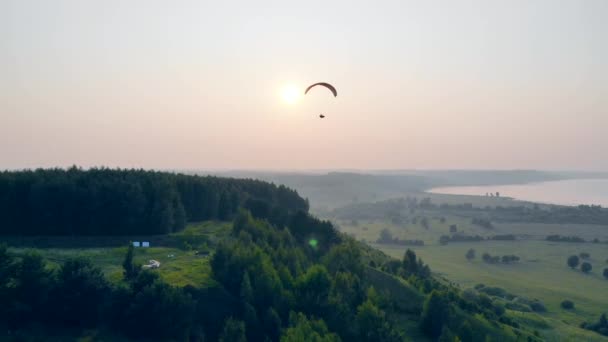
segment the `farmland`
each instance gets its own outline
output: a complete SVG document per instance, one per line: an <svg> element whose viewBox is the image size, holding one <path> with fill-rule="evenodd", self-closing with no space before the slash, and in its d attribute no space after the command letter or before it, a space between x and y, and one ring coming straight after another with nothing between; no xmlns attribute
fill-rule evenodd
<svg viewBox="0 0 608 342"><path fill-rule="evenodd" d="M342 231L383 251L392 257L401 258L407 248L414 250L435 273L463 289L472 288L479 284L491 287L498 287L515 295L542 302L547 310L539 315L515 311L511 311L514 316L527 321L533 317L544 322L538 328L548 340L558 340L563 337L602 341L607 339L577 327L584 321L593 321L608 308L608 298L605 294L608 287L608 280L602 276L603 269L608 267L608 226L584 224L564 224L493 222L491 230L473 223L471 218L458 212L436 209L410 209L395 213L392 206L375 206L371 205L365 210L357 210L358 218L349 220L345 211L336 211L338 218L333 218ZM591 255L587 261L594 267L587 275L579 269L570 269L565 262L569 256L584 253ZM423 240L424 245L405 245L376 242L383 230L388 230L393 237L401 241ZM521 261L510 264L484 262L481 257L483 253L500 256L505 255L517 255ZM479 208L500 202L502 206L523 203L506 199L476 197L474 202ZM440 243L439 238L443 235L481 236L482 241ZM468 200L470 196L432 195L435 201L452 204L464 203L459 201ZM582 243L556 242L546 240L547 235L576 236L586 241ZM565 300L572 300L575 304L574 310L564 310L559 304ZM488 240L497 235L513 235L514 241L502 241ZM473 260L466 260L465 255L469 249L474 249L476 256ZM376 217L373 213L374 208L384 210ZM451 225L456 232L450 232ZM366 207L363 203L359 208Z"/></svg>

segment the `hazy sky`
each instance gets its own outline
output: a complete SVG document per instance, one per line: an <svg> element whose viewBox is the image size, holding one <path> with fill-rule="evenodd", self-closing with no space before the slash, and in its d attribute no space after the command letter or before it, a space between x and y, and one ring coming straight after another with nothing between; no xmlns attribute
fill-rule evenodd
<svg viewBox="0 0 608 342"><path fill-rule="evenodd" d="M385 168L485 168L608 169L608 0L404 1L120 1L0 0L0 169L46 166L93 165L154 168ZM327 80L338 88L338 98L319 88L292 105L281 100L281 88L290 83L302 90L310 83Z"/></svg>

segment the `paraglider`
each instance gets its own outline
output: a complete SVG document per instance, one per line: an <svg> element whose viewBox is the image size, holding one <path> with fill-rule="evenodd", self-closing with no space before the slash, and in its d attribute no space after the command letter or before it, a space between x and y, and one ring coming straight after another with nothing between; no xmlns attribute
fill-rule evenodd
<svg viewBox="0 0 608 342"><path fill-rule="evenodd" d="M330 90L334 96L335 97L337 97L337 91L335 87L328 83L324 82L317 82L319 83L315 83L306 88L305 93L304 92L305 96L309 91L311 89L316 86L321 86L326 88ZM319 117L320 118L322 119L326 117L325 116L324 114L320 114Z"/></svg>
<svg viewBox="0 0 608 342"><path fill-rule="evenodd" d="M311 89L316 86L321 86L325 87L331 91L333 93L334 97L337 97L337 91L335 88L335 87L328 83L323 82L319 82L311 85L308 87L306 89L304 94L306 95L310 89Z"/></svg>

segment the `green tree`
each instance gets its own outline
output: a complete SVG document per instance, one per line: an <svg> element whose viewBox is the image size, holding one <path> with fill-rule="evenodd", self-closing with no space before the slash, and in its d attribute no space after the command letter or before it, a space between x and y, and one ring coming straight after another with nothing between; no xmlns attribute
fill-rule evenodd
<svg viewBox="0 0 608 342"><path fill-rule="evenodd" d="M577 255L573 255L569 257L567 261L568 266L573 269L577 267L579 264L580 260L578 256Z"/></svg>
<svg viewBox="0 0 608 342"><path fill-rule="evenodd" d="M240 292L240 296L242 301L248 303L252 303L253 299L253 290L251 284L250 278L248 272L245 272L242 279L241 287Z"/></svg>
<svg viewBox="0 0 608 342"><path fill-rule="evenodd" d="M253 341L258 340L262 338L262 328L256 311L253 305L244 302L243 317L247 331L246 333L247 339Z"/></svg>
<svg viewBox="0 0 608 342"><path fill-rule="evenodd" d="M560 303L561 307L568 310L574 308L574 303L570 300L565 300Z"/></svg>
<svg viewBox="0 0 608 342"><path fill-rule="evenodd" d="M10 285L10 281L14 276L14 257L8 253L8 247L4 244L0 244L0 303L4 303L4 305L0 306L0 322L7 322L10 315L10 311L9 307L12 306L12 298L11 294L12 286Z"/></svg>
<svg viewBox="0 0 608 342"><path fill-rule="evenodd" d="M457 336L446 326L444 326L442 330L441 334L438 339L438 342L455 342L457 338L459 340L458 336Z"/></svg>
<svg viewBox="0 0 608 342"><path fill-rule="evenodd" d="M466 259L469 260L469 261L474 259L475 257L475 250L471 248L471 249L468 250L466 254Z"/></svg>
<svg viewBox="0 0 608 342"><path fill-rule="evenodd" d="M325 312L331 287L331 280L329 274L323 265L315 265L310 268L296 280L296 298L298 305L304 312L318 316L320 316Z"/></svg>
<svg viewBox="0 0 608 342"><path fill-rule="evenodd" d="M383 228L378 239L379 244L380 243L391 243L393 240L393 236L391 232L388 228Z"/></svg>
<svg viewBox="0 0 608 342"><path fill-rule="evenodd" d="M421 328L427 335L433 338L437 338L441 335L443 327L448 323L450 312L449 302L448 301L445 294L434 289L428 296L424 303L421 319Z"/></svg>
<svg viewBox="0 0 608 342"><path fill-rule="evenodd" d="M124 323L128 328L127 332L129 336L140 338L153 338L159 340L186 340L192 326L194 314L195 303L190 294L185 293L182 288L173 287L160 281L157 281L152 284L144 287L141 291L135 294L124 314Z"/></svg>
<svg viewBox="0 0 608 342"><path fill-rule="evenodd" d="M332 247L323 259L324 264L326 265L327 269L332 275L342 271L347 271L357 275L362 275L364 267L361 258L361 252L359 246L353 241L349 240Z"/></svg>
<svg viewBox="0 0 608 342"><path fill-rule="evenodd" d="M25 324L43 318L46 311L51 309L48 305L48 296L54 284L52 274L47 268L45 262L40 254L33 252L28 252L22 256L20 261L15 264L14 275L11 293L13 302L15 303L11 319L18 325Z"/></svg>
<svg viewBox="0 0 608 342"><path fill-rule="evenodd" d="M57 286L52 295L56 317L61 320L62 324L75 326L90 327L96 326L99 314L99 308L104 301L105 297L109 290L109 285L104 276L103 272L99 268L92 265L89 260L76 258L67 260L61 267L57 275Z"/></svg>
<svg viewBox="0 0 608 342"><path fill-rule="evenodd" d="M339 342L340 338L335 334L329 332L327 326L323 320L309 320L304 314L291 312L290 315L290 326L285 331L281 337L280 342L299 342L303 341L318 342Z"/></svg>
<svg viewBox="0 0 608 342"><path fill-rule="evenodd" d="M473 341L473 330L471 326L468 321L466 321L460 326L458 335L461 341Z"/></svg>
<svg viewBox="0 0 608 342"><path fill-rule="evenodd" d="M277 312L272 308L268 308L264 316L263 322L264 326L264 330L267 336L271 338L271 340L275 341L279 339L282 323L280 318Z"/></svg>
<svg viewBox="0 0 608 342"><path fill-rule="evenodd" d="M14 266L14 258L9 254L7 245L3 244L0 244L0 295L2 294L4 289L9 285L9 279L13 276Z"/></svg>
<svg viewBox="0 0 608 342"><path fill-rule="evenodd" d="M357 308L356 323L358 330L358 341L400 341L399 336L395 333L386 320L386 314L375 304L369 298Z"/></svg>
<svg viewBox="0 0 608 342"><path fill-rule="evenodd" d="M608 268L606 268L603 270L603 274L604 278L608 279Z"/></svg>
<svg viewBox="0 0 608 342"><path fill-rule="evenodd" d="M588 262L583 262L581 265L581 271L585 273L589 273L592 269L592 265Z"/></svg>
<svg viewBox="0 0 608 342"><path fill-rule="evenodd" d="M247 342L246 335L246 330L244 322L239 320L236 320L232 318L228 318L225 322L221 336L219 340L221 342Z"/></svg>
<svg viewBox="0 0 608 342"><path fill-rule="evenodd" d="M140 268L139 266L134 264L133 260L134 256L134 247L131 242L128 247L126 255L122 265L123 267L123 275L125 280L132 280L136 278L139 272Z"/></svg>
<svg viewBox="0 0 608 342"><path fill-rule="evenodd" d="M419 266L415 252L408 248L406 251L402 260L402 265L407 274L408 275L417 274L419 269Z"/></svg>

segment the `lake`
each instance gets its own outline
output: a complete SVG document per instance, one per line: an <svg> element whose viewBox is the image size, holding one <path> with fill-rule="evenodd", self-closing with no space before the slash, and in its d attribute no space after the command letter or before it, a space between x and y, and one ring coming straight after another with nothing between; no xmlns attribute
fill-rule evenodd
<svg viewBox="0 0 608 342"><path fill-rule="evenodd" d="M465 186L443 187L431 189L427 192L445 194L472 195L477 195L484 196L488 193L494 193L499 192L501 197L509 197L520 200L536 202L566 205L593 204L608 207L608 179L578 179L576 180L566 180L513 185L477 186Z"/></svg>

